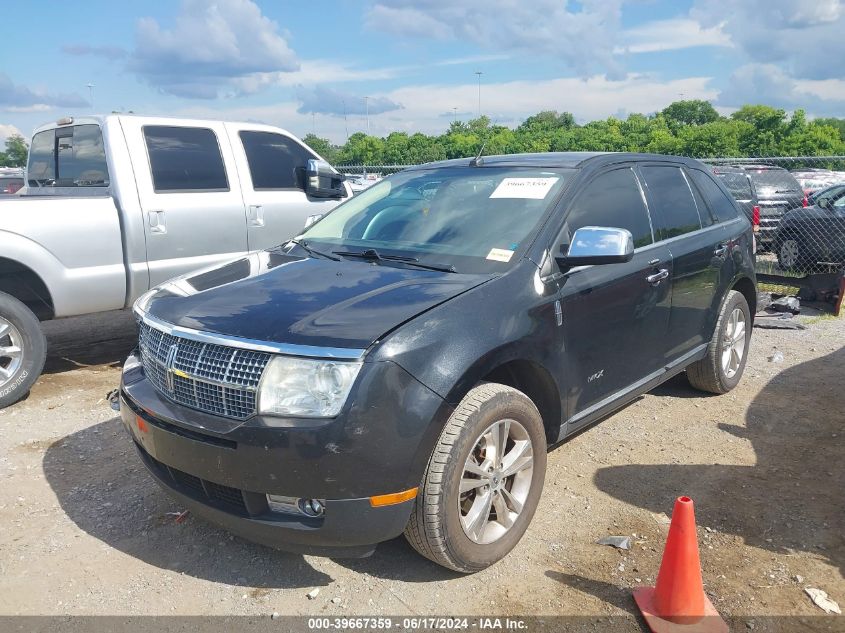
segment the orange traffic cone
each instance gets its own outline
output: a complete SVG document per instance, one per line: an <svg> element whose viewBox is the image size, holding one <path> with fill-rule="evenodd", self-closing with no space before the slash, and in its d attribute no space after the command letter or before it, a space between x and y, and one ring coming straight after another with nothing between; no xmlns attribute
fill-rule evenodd
<svg viewBox="0 0 845 633"><path fill-rule="evenodd" d="M728 627L705 594L703 588L695 522L693 501L688 497L679 497L675 503L667 540L655 587L641 587L634 590L634 599L653 633L728 633Z"/></svg>

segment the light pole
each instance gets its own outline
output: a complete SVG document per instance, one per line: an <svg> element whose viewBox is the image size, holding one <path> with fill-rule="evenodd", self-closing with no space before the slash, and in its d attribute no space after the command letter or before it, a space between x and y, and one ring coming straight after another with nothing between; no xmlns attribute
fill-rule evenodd
<svg viewBox="0 0 845 633"><path fill-rule="evenodd" d="M453 122L457 123L457 107L453 107Z"/></svg>
<svg viewBox="0 0 845 633"><path fill-rule="evenodd" d="M91 109L93 112L94 108L94 103L93 90L95 86L95 85L89 82L86 86L88 88L89 92L89 97L91 104Z"/></svg>
<svg viewBox="0 0 845 633"><path fill-rule="evenodd" d="M478 78L478 117L481 118L481 75L484 73L481 71L474 71Z"/></svg>
<svg viewBox="0 0 845 633"><path fill-rule="evenodd" d="M365 105L366 116L367 128L367 135L371 134L370 133L370 126L369 111L368 102L369 98L370 97L366 96L364 97Z"/></svg>

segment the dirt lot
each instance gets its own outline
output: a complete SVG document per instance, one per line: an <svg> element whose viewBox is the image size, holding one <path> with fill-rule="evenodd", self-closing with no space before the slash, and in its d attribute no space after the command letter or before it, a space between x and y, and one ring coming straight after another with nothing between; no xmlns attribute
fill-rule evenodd
<svg viewBox="0 0 845 633"><path fill-rule="evenodd" d="M705 587L723 615L820 614L802 590L808 586L822 588L845 608L845 537L843 444L845 353L845 319L813 319L805 331L755 330L746 377L733 394L709 398L690 390L682 376L551 452L543 499L525 539L507 559L487 571L466 578L450 573L415 555L402 538L382 545L373 557L361 560L333 560L286 554L247 543L193 517L178 525L170 514L181 510L148 477L103 395L118 384L119 364L133 344L134 326L126 313L47 324L52 350L47 372L26 401L0 412L0 614L468 614L585 614L598 617L628 613L631 630L640 630L629 587L653 583L667 530L659 514L671 512L673 498L684 493L695 499ZM608 534L632 536L633 549L625 553L594 542ZM767 360L777 350L784 355L781 362ZM316 587L322 591L311 601L306 594Z"/></svg>

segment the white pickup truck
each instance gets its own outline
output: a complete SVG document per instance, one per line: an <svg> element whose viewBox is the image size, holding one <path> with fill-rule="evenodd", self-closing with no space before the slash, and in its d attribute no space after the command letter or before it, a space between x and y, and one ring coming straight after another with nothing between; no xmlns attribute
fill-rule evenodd
<svg viewBox="0 0 845 633"><path fill-rule="evenodd" d="M47 349L38 321L129 307L146 290L176 275L279 244L299 232L310 218L326 213L353 192L341 176L295 136L278 128L256 124L125 115L63 119L36 129L31 140L25 195L0 198L0 409L22 398L41 373Z"/></svg>

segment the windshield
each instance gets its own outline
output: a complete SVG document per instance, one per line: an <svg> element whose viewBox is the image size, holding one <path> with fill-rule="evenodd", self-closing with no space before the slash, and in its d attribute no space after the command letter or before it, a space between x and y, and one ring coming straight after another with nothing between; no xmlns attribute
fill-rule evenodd
<svg viewBox="0 0 845 633"><path fill-rule="evenodd" d="M768 169L766 170L755 170L751 172L752 176L760 191L765 191L770 194L776 192L793 192L800 193L800 186L797 181L790 173L785 170L775 169Z"/></svg>
<svg viewBox="0 0 845 633"><path fill-rule="evenodd" d="M379 182L337 208L302 234L299 239L323 250L344 251L375 249L381 254L410 256L428 264L452 265L459 272L492 272L507 269L522 253L547 212L572 174L573 170L501 167L456 167L402 172Z"/></svg>

